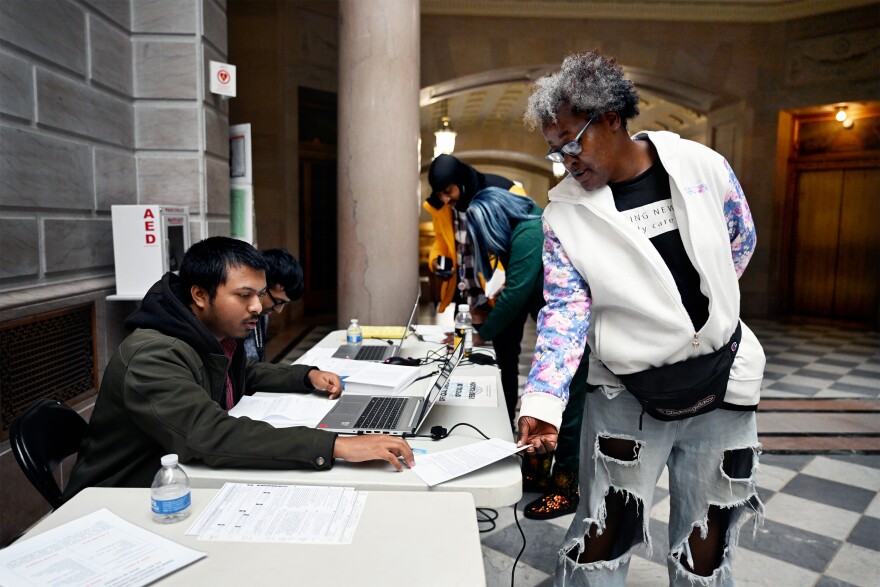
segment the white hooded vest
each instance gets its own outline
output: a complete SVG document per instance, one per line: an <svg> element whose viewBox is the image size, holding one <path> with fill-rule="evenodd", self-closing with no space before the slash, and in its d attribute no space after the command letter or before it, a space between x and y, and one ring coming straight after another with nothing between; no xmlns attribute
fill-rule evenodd
<svg viewBox="0 0 880 587"><path fill-rule="evenodd" d="M705 325L697 332L683 304L672 274L650 240L616 209L611 189L607 186L587 192L570 175L548 194L550 200L543 217L556 235L569 258L589 286L592 303L588 340L590 355L589 382L594 385L620 385L614 373L627 374L682 361L714 351L730 340L740 315L739 285L732 259L730 241L724 213L724 196L733 188L731 176L720 154L668 131L636 134L651 139L669 176L674 213L685 251L700 276L700 289L709 301L709 316ZM758 404L765 360L762 347L751 330L743 323L742 339L730 376L725 403L745 407Z"/></svg>

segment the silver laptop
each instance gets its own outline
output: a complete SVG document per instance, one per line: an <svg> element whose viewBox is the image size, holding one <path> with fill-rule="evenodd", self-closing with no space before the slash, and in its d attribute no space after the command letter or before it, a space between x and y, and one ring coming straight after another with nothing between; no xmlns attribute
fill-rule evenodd
<svg viewBox="0 0 880 587"><path fill-rule="evenodd" d="M418 308L419 300L418 294L410 316L399 341L391 346L385 345L358 345L348 344L340 345L332 357L337 358L377 362L381 362L391 357L395 357L399 355L403 342L409 333L411 327Z"/></svg>
<svg viewBox="0 0 880 587"><path fill-rule="evenodd" d="M335 406L318 425L319 429L337 432L365 434L376 434L381 433L398 436L410 436L416 433L446 385L451 374L463 356L464 346L460 341L456 348L429 382L423 397L407 396L341 395Z"/></svg>

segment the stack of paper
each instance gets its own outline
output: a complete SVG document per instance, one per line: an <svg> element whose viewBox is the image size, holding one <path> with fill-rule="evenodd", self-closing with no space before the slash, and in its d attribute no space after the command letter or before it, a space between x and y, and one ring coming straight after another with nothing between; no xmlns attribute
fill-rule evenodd
<svg viewBox="0 0 880 587"><path fill-rule="evenodd" d="M199 540L212 541L329 544L350 544L363 511L367 493L357 491L349 487L303 486L226 483L185 533L196 536Z"/></svg>
<svg viewBox="0 0 880 587"><path fill-rule="evenodd" d="M149 584L204 557L204 553L183 546L120 518L104 508L12 545L0 552L0 584L9 587L59 586L92 587L107 585L137 587Z"/></svg>
<svg viewBox="0 0 880 587"><path fill-rule="evenodd" d="M344 388L346 393L377 395L396 395L411 384L421 373L421 368L360 361L360 363L368 363L364 367L346 378L344 382Z"/></svg>
<svg viewBox="0 0 880 587"><path fill-rule="evenodd" d="M247 417L251 419L265 421L277 428L296 426L302 426L315 427L331 409L335 405L324 392L308 394L270 394L255 396L244 396L235 407L229 410L229 415L236 417Z"/></svg>

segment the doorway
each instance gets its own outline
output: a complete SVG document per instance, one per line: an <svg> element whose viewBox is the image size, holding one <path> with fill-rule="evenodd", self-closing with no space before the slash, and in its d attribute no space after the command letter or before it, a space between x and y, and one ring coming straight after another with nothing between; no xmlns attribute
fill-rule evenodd
<svg viewBox="0 0 880 587"><path fill-rule="evenodd" d="M795 119L793 149L789 162L788 202L789 224L787 285L787 309L791 315L857 323L876 328L880 322L880 229L880 145L877 137L880 130L880 117L863 117L846 127L836 120L804 116Z"/></svg>
<svg viewBox="0 0 880 587"><path fill-rule="evenodd" d="M300 248L303 264L305 285L304 300L304 312L307 317L319 314L335 314L337 307L337 140L337 94L308 88L299 88L299 138Z"/></svg>

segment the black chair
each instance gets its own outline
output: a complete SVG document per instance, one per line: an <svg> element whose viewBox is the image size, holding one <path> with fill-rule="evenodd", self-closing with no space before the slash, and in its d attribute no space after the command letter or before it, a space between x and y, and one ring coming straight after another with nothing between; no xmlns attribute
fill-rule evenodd
<svg viewBox="0 0 880 587"><path fill-rule="evenodd" d="M58 465L67 457L78 452L82 443L88 432L88 424L75 410L56 400L41 399L34 402L13 420L10 433L10 444L16 460L30 482L50 504L54 510L62 505L62 492L53 474Z"/></svg>

